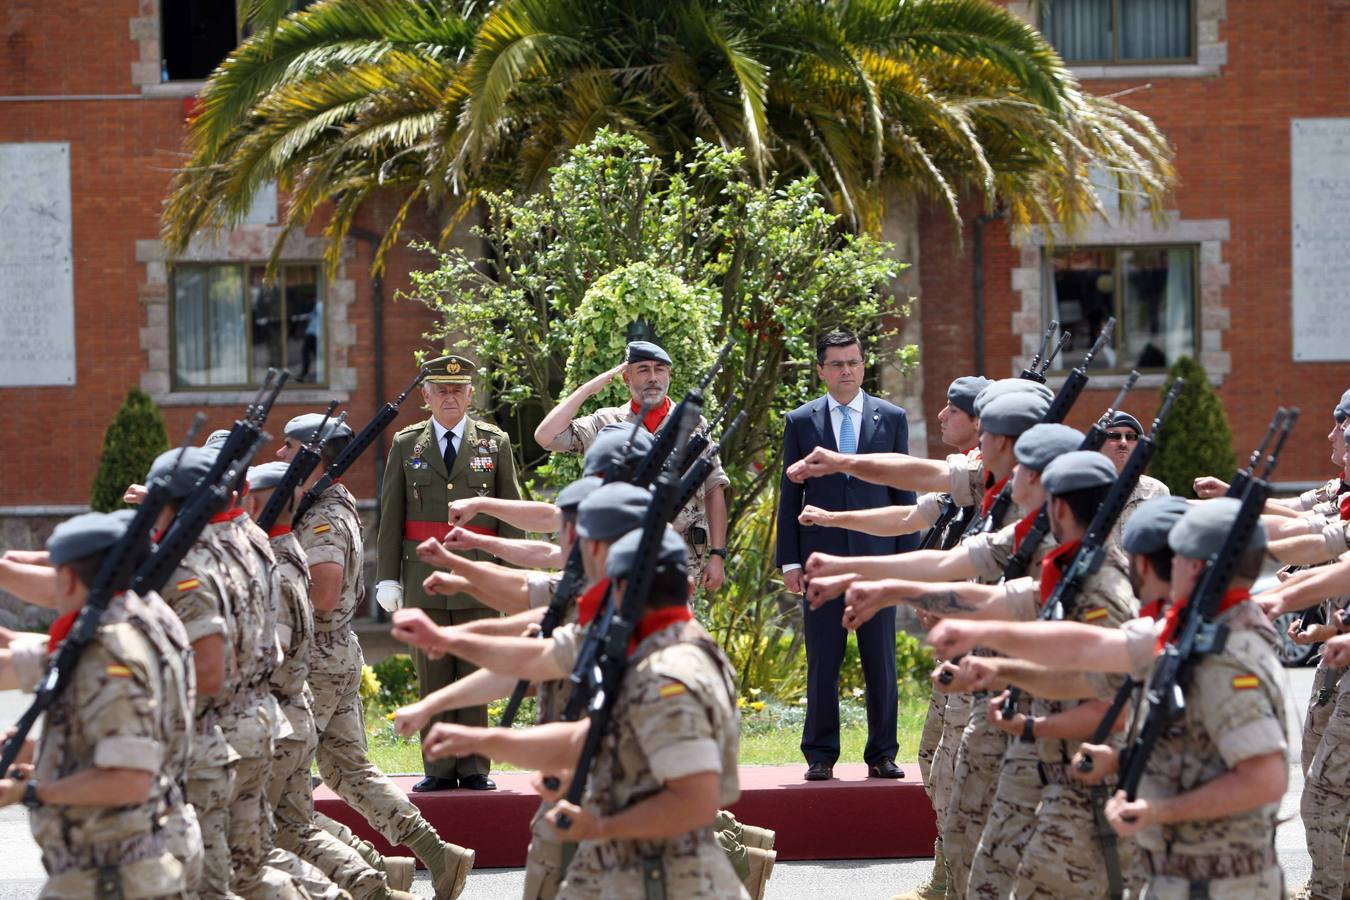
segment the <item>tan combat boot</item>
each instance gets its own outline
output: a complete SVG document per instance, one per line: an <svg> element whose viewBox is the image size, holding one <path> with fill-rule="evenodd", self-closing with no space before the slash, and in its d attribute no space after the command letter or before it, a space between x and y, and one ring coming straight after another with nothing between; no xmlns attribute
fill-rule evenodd
<svg viewBox="0 0 1350 900"><path fill-rule="evenodd" d="M435 900L453 900L462 894L469 872L474 868L475 851L442 840L430 825L423 825L413 837L405 842L432 874Z"/></svg>
<svg viewBox="0 0 1350 900"><path fill-rule="evenodd" d="M765 828L742 824L742 842L745 846L767 851L773 849L776 836L775 831Z"/></svg>
<svg viewBox="0 0 1350 900"><path fill-rule="evenodd" d="M914 890L891 898L891 900L941 900L945 897L947 892L948 874L942 847L941 841L939 838L934 845L934 867L929 879Z"/></svg>
<svg viewBox="0 0 1350 900"><path fill-rule="evenodd" d="M389 856L381 858L382 868L386 877L386 883L391 891L400 892L410 892L415 877L416 861L413 857Z"/></svg>
<svg viewBox="0 0 1350 900"><path fill-rule="evenodd" d="M746 845L747 860L749 867L749 876L744 882L752 900L762 900L766 884L770 877L776 860L776 852L771 850L764 850Z"/></svg>

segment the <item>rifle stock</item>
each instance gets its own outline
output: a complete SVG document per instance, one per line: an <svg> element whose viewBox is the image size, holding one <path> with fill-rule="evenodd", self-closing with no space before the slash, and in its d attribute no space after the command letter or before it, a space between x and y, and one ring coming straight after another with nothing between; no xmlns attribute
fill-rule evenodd
<svg viewBox="0 0 1350 900"><path fill-rule="evenodd" d="M292 503L295 490L306 481L321 460L322 436L327 423L338 405L338 400L332 400L329 405L313 440L300 448L292 459L283 477L272 493L256 521L260 528L270 532L284 509ZM345 411L338 421L339 427L346 418Z"/></svg>

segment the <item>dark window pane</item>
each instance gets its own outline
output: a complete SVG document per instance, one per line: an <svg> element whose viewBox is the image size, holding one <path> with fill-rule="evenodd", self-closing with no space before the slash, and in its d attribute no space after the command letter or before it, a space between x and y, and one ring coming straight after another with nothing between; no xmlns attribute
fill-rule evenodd
<svg viewBox="0 0 1350 900"><path fill-rule="evenodd" d="M1190 248L1146 248L1142 249L1121 249L1120 256L1124 289L1124 367L1159 369L1168 367L1181 356L1195 354L1194 319L1195 301L1194 278L1194 250Z"/></svg>
<svg viewBox="0 0 1350 900"><path fill-rule="evenodd" d="M325 338L324 307L320 296L318 270L316 266L290 266L285 271L285 291L287 318L287 365L296 375L299 382L326 383L325 358Z"/></svg>
<svg viewBox="0 0 1350 900"><path fill-rule="evenodd" d="M235 15L235 0L165 0L161 3L162 51L167 80L204 80L237 44L238 38Z"/></svg>
<svg viewBox="0 0 1350 900"><path fill-rule="evenodd" d="M251 339L253 355L252 382L261 384L265 378L267 369L271 367L281 369L286 365L282 336L283 305L281 288L276 281L268 282L264 280L265 266L249 266L249 284Z"/></svg>
<svg viewBox="0 0 1350 900"><path fill-rule="evenodd" d="M1104 61L1112 58L1112 21L1111 0L1054 0L1042 4L1040 19L1042 32L1066 61Z"/></svg>
<svg viewBox="0 0 1350 900"><path fill-rule="evenodd" d="M1115 309L1114 251L1107 249L1075 249L1055 252L1050 261L1050 318L1058 320L1062 329L1072 334L1072 341L1055 361L1053 368L1062 370L1078 366ZM1114 368L1116 361L1114 336L1093 361L1092 368Z"/></svg>
<svg viewBox="0 0 1350 900"><path fill-rule="evenodd" d="M1191 57L1191 23L1190 0L1119 0L1120 34L1120 58L1127 60L1168 59L1183 59Z"/></svg>

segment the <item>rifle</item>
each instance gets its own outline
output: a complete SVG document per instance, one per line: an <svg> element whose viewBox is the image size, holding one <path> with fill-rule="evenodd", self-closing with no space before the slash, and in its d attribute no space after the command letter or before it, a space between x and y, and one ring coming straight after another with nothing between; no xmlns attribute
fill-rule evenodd
<svg viewBox="0 0 1350 900"><path fill-rule="evenodd" d="M668 417L665 424L654 437L652 450L637 468L631 481L639 487L650 487L677 447L678 431L685 417L685 413L690 406L695 406L701 411L703 404L704 393L723 366L734 342L728 340L721 349L715 361L698 384L690 389Z"/></svg>
<svg viewBox="0 0 1350 900"><path fill-rule="evenodd" d="M319 480L308 489L297 505L291 521L298 524L325 490L344 473L396 418L400 407L429 374L424 365L411 384L391 402L385 403L365 426L345 447Z"/></svg>
<svg viewBox="0 0 1350 900"><path fill-rule="evenodd" d="M1183 379L1176 379L1153 422L1149 435L1141 436L1125 465L1087 527L1078 549L1054 590L1041 609L1039 620L1061 620L1091 575L1100 569L1106 558L1108 537L1156 449L1158 435L1181 389ZM1015 685L1010 690L1002 708L1004 717L1012 717L1021 692Z"/></svg>
<svg viewBox="0 0 1350 900"><path fill-rule="evenodd" d="M1042 361L1046 358L1052 337L1059 326L1058 320L1052 320L1048 327L1044 331L1040 347L1020 374L1021 378L1044 383L1044 378L1040 376Z"/></svg>
<svg viewBox="0 0 1350 900"><path fill-rule="evenodd" d="M167 489L186 449L193 444L206 418L204 414L197 412L170 470L147 485L147 493L120 538L106 552L85 601L69 633L47 665L34 693L33 701L17 722L14 733L6 740L0 753L0 773L9 772L20 752L27 736L39 717L54 703L68 683L83 651L95 637L103 615L113 598L130 580L138 556L148 543L150 534L167 501Z"/></svg>
<svg viewBox="0 0 1350 900"><path fill-rule="evenodd" d="M302 446L297 452L256 521L261 529L269 533L282 512L293 500L295 489L305 482L321 459L322 436L328 422L338 405L338 400L332 400L329 405L322 421L311 442ZM338 427L345 421L346 415L345 411L338 421Z"/></svg>
<svg viewBox="0 0 1350 900"><path fill-rule="evenodd" d="M686 457L692 465L700 458L710 443L709 435L715 431L725 417L731 405L727 403L722 409L717 416L708 426L706 430L695 433L690 439ZM720 443L725 443L726 436L725 433ZM679 475L683 477L685 473L680 471Z"/></svg>
<svg viewBox="0 0 1350 900"><path fill-rule="evenodd" d="M1219 551L1211 557L1182 614L1182 624L1176 640L1165 645L1157 658L1146 691L1149 707L1137 737L1122 755L1122 767L1119 785L1130 801L1135 799L1146 765L1157 742L1170 725L1185 713L1185 693L1199 659L1207 653L1223 651L1228 629L1215 621L1222 598L1234 574L1234 569L1259 525L1260 516L1270 492L1270 479L1284 444L1299 415L1298 409L1276 411L1281 418L1276 441L1259 476L1253 471L1248 479L1234 524Z"/></svg>
<svg viewBox="0 0 1350 900"><path fill-rule="evenodd" d="M713 469L713 462L722 447L743 423L747 415L746 411L741 411L724 430L718 442L710 447L703 441L704 447L698 450L700 455L688 466L678 484L678 497L675 508L677 513L691 500ZM690 448L694 447L694 439L690 439ZM693 453L691 448L685 455Z"/></svg>

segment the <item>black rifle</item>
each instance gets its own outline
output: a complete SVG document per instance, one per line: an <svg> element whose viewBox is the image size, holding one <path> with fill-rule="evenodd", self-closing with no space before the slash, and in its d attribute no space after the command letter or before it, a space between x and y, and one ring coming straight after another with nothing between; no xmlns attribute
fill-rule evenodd
<svg viewBox="0 0 1350 900"><path fill-rule="evenodd" d="M1134 800L1153 749L1167 728L1185 713L1185 694L1196 666L1204 654L1223 651L1228 629L1215 621L1224 594L1235 573L1235 568L1259 525L1260 516L1270 492L1270 479L1284 444L1299 415L1298 409L1291 409L1283 416L1275 446L1266 459L1262 473L1249 476L1234 525L1219 551L1211 557L1182 614L1180 630L1175 640L1165 644L1155 663L1146 691L1148 709L1137 737L1122 754L1120 786L1129 800Z"/></svg>
<svg viewBox="0 0 1350 900"><path fill-rule="evenodd" d="M298 524L322 494L336 479L340 478L361 455L397 417L399 408L428 375L425 365L409 386L391 402L385 403L375 415L347 445L321 477L301 498L292 517L292 523Z"/></svg>
<svg viewBox="0 0 1350 900"><path fill-rule="evenodd" d="M637 468L631 480L639 487L648 487L654 482L677 447L678 432L686 410L692 405L697 407L701 414L704 392L722 368L733 345L733 341L726 341L716 359L697 386L691 388L671 412L664 425L654 437L652 450ZM693 421L697 424L697 416Z"/></svg>
<svg viewBox="0 0 1350 900"><path fill-rule="evenodd" d="M1048 361L1048 352L1051 340L1060 323L1056 320L1052 320L1048 327L1044 331L1040 347L1020 374L1021 378L1045 383L1041 368L1043 360Z"/></svg>
<svg viewBox="0 0 1350 900"><path fill-rule="evenodd" d="M708 426L706 430L697 431L690 439L685 456L691 466L699 459L710 443L710 436L718 427L731 407L728 403L722 409L717 416ZM726 438L724 434L721 443L725 443ZM679 473L682 478L685 472Z"/></svg>
<svg viewBox="0 0 1350 900"><path fill-rule="evenodd" d="M677 514L691 501L698 489L713 470L714 462L721 448L744 422L748 413L741 411L726 427L717 443L709 447L705 439L701 448L695 448L694 439L690 439L686 457L695 452L700 453L684 472L678 484L679 492L675 508Z"/></svg>
<svg viewBox="0 0 1350 900"><path fill-rule="evenodd" d="M1088 579L1100 569L1106 558L1109 535L1155 452L1159 433L1182 387L1183 379L1176 379L1155 418L1148 435L1141 435L1134 450L1086 529L1079 547L1040 612L1039 620L1062 620ZM1011 719L1021 692L1015 685L1010 690L1003 706L1003 717Z"/></svg>
<svg viewBox="0 0 1350 900"><path fill-rule="evenodd" d="M114 596L128 584L141 555L148 546L151 532L167 501L167 489L184 451L193 444L205 420L205 415L197 413L172 467L148 485L146 494L121 537L106 552L83 605L70 631L46 666L34 692L34 699L17 723L14 732L5 742L0 754L0 773L9 772L20 752L27 736L38 719L55 701L66 686L82 653L96 635L102 616Z"/></svg>
<svg viewBox="0 0 1350 900"><path fill-rule="evenodd" d="M329 404L322 421L311 442L300 447L271 496L256 520L260 528L269 533L284 509L292 503L295 490L306 481L321 460L322 434L339 403L336 399ZM336 423L339 427L346 418L345 411Z"/></svg>

